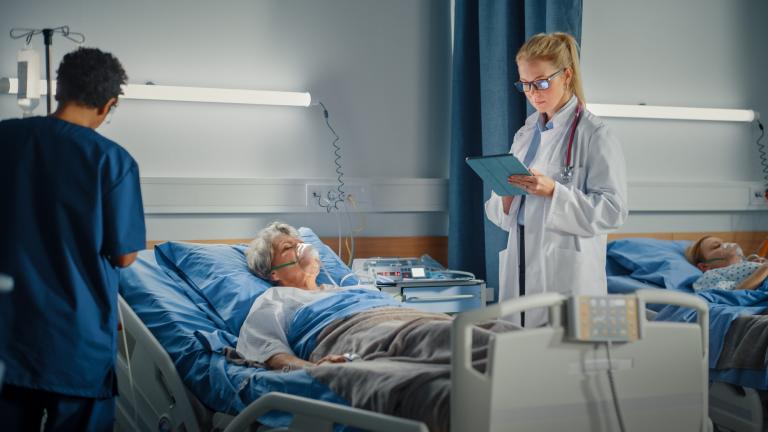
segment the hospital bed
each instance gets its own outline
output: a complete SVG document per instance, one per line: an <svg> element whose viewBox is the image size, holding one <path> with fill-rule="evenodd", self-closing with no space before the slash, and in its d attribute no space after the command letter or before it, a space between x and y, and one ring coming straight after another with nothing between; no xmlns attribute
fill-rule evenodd
<svg viewBox="0 0 768 432"><path fill-rule="evenodd" d="M708 430L706 398L707 331L701 323L656 323L640 319L641 340L613 346L614 363L608 361L602 343L571 342L566 331L566 299L556 294L531 297L460 314L453 324L451 392L451 430L553 430L618 431L607 370L612 370L628 430L648 430L650 420L654 430ZM117 402L118 430L144 431L157 430L243 430L259 425L263 428L283 428L293 422L290 430L331 430L332 424L375 430L406 431L426 430L423 423L357 409L301 371L282 373L228 362L221 348L237 344L231 332L232 314L245 314L232 305L250 304L249 287L244 285L233 297L215 299L210 290L222 295L220 278L204 286L197 275L180 276L158 264L167 259L173 248L159 247L157 252L141 251L135 265L121 272L120 291L121 331L117 367L120 395ZM549 307L551 320L548 327L494 335L485 372L479 372L469 362L471 330L477 322L535 307ZM692 297L660 292L637 294L638 303L672 303L698 308L706 323L706 308ZM208 266L198 257L183 255L171 257L173 262L193 265L206 274L228 264L219 262ZM214 255L229 248L233 258L243 249L224 245L200 246L196 250L211 248ZM663 368L670 372L663 374L649 373Z"/></svg>
<svg viewBox="0 0 768 432"><path fill-rule="evenodd" d="M768 285L764 285L761 290L749 294L750 298L741 298L738 292L723 293L709 292L701 296L709 302L711 310L710 366L709 411L710 417L719 430L741 432L768 432L768 367L765 350L756 349L758 357L750 363L761 365L755 369L723 367L729 364L724 357L738 354L732 348L739 345L765 344L768 316L763 315L768 308ZM700 271L687 262L683 254L690 242L652 239L623 239L609 243L607 260L608 290L612 293L629 293L639 289L653 288L679 292L692 293L691 284L701 275ZM685 314L681 311L650 304L649 313L661 319L683 319Z"/></svg>

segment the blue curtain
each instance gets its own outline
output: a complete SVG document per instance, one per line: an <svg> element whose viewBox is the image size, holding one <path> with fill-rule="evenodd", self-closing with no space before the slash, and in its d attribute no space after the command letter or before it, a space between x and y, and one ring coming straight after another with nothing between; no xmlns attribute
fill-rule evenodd
<svg viewBox="0 0 768 432"><path fill-rule="evenodd" d="M498 287L498 252L506 247L507 233L494 226L485 218L483 205L490 195L490 191L471 170L465 162L465 157L508 152L514 134L523 124L527 114L527 103L524 96L515 90L512 83L517 80L516 53L527 38L538 33L560 31L570 33L580 42L581 31L582 0L455 0L453 66L449 195L449 268L471 271L487 281L489 287Z"/></svg>

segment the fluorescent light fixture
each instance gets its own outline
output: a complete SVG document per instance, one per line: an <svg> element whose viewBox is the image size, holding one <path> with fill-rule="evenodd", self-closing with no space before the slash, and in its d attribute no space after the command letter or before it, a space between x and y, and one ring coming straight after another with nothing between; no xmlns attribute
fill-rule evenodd
<svg viewBox="0 0 768 432"><path fill-rule="evenodd" d="M587 104L587 109L594 114L601 117L660 119L683 120L716 121L745 122L749 122L753 121L759 117L759 113L753 110L701 108L658 106L602 104Z"/></svg>
<svg viewBox="0 0 768 432"><path fill-rule="evenodd" d="M123 88L121 99L137 99L194 102L223 103L264 105L301 106L307 107L314 103L309 92L290 92L251 90L192 87L149 85L126 84ZM0 78L0 94L18 94L18 78ZM47 94L45 80L41 80L41 94ZM56 83L52 81L52 90L55 94Z"/></svg>

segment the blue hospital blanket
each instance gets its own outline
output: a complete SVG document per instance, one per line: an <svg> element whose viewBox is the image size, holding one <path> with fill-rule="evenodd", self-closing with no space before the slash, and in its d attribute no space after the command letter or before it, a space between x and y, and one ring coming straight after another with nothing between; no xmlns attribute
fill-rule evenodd
<svg viewBox="0 0 768 432"><path fill-rule="evenodd" d="M277 391L347 405L347 401L313 378L304 369L287 373L238 365L227 361L222 348L236 345L236 336L231 333L225 323L196 290L173 281L158 266L152 251L141 251L136 262L128 268L120 271L120 293L169 354L183 382L204 405L215 411L236 415L249 404L268 392ZM286 426L290 420L290 415L280 412L271 412L259 419L262 424L272 427Z"/></svg>
<svg viewBox="0 0 768 432"><path fill-rule="evenodd" d="M707 290L694 294L707 302L709 306L709 357L710 379L762 389L768 389L768 371L750 371L728 370L720 371L715 369L724 345L725 338L733 321L740 316L761 314L768 310L768 279L757 290ZM696 322L696 312L691 309L678 306L668 305L661 309L654 320L661 321Z"/></svg>
<svg viewBox="0 0 768 432"><path fill-rule="evenodd" d="M295 314L287 335L288 341L295 354L300 358L307 359L316 346L317 337L327 325L336 320L348 317L356 313L380 307L402 307L403 303L396 300L390 295L377 290L365 289L351 289L338 292L302 307Z"/></svg>
<svg viewBox="0 0 768 432"><path fill-rule="evenodd" d="M756 290L708 290L697 293L693 292L692 285L702 275L701 271L687 261L684 255L685 250L691 243L687 241L671 241L651 239L625 239L609 242L607 249L606 269L609 293L624 294L643 288L653 288L675 290L699 296L709 304L709 374L711 380L762 389L768 389L768 370L729 369L721 370L715 369L725 344L725 338L734 320L740 316L762 314L768 309L768 281ZM696 314L693 310L677 306L667 305L647 305L651 309L660 313L653 319L663 321L696 322Z"/></svg>

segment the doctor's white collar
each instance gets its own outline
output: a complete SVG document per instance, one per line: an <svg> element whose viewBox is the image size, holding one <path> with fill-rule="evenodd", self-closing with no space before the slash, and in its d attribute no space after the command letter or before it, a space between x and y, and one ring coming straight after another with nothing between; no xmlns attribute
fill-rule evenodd
<svg viewBox="0 0 768 432"><path fill-rule="evenodd" d="M578 98L574 95L572 95L568 102L559 109L552 118L547 123L547 127L540 127L541 131L554 129L558 129L563 125L570 122L573 114L578 103ZM534 127L544 126L541 121L542 114L537 112L530 116L528 124L532 119Z"/></svg>

